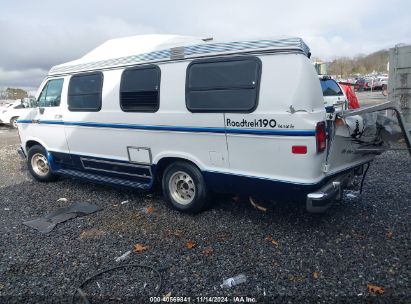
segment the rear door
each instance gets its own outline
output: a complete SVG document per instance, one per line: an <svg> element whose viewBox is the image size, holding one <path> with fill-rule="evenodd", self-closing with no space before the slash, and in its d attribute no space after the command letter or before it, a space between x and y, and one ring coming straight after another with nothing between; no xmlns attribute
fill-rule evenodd
<svg viewBox="0 0 411 304"><path fill-rule="evenodd" d="M408 150L411 156L411 139L410 133L406 131L404 124L404 119L394 102L388 102L377 105L337 113L338 120L332 122L332 127L330 133L333 134L329 141L329 146L327 159L330 170L329 173L337 172L353 166L371 161L375 156L391 148L391 144L394 144L395 149L401 149ZM392 111L395 116L386 116ZM403 146L402 142L406 143Z"/></svg>

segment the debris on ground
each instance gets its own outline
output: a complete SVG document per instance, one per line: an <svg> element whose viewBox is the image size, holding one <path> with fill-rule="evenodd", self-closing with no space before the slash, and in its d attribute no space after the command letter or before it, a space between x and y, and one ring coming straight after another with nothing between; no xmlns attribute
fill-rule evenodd
<svg viewBox="0 0 411 304"><path fill-rule="evenodd" d="M266 240L270 241L273 245L277 246L279 245L278 241L274 240L271 235L268 235L266 238Z"/></svg>
<svg viewBox="0 0 411 304"><path fill-rule="evenodd" d="M192 249L196 247L197 245L195 242L190 240L190 242L189 240L186 244L186 246L188 249Z"/></svg>
<svg viewBox="0 0 411 304"><path fill-rule="evenodd" d="M254 208L261 211L266 212L267 210L268 209L256 203L254 199L250 196L249 199L249 201Z"/></svg>
<svg viewBox="0 0 411 304"><path fill-rule="evenodd" d="M220 288L230 288L235 286L246 282L246 277L244 274L240 274L240 275L223 280L223 282L220 286L222 287Z"/></svg>
<svg viewBox="0 0 411 304"><path fill-rule="evenodd" d="M102 210L99 206L87 203L79 203L77 202L68 207L60 208L42 217L29 221L23 222L23 224L27 226L37 230L42 233L48 233L52 231L57 224L58 224L77 217L86 215Z"/></svg>
<svg viewBox="0 0 411 304"><path fill-rule="evenodd" d="M122 255L116 258L115 259L116 262L119 262L124 260L133 252L130 250L126 252Z"/></svg>
<svg viewBox="0 0 411 304"><path fill-rule="evenodd" d="M150 214L153 213L154 209L154 208L153 206L149 206L147 207L141 208L141 212L146 214Z"/></svg>
<svg viewBox="0 0 411 304"><path fill-rule="evenodd" d="M129 201L127 200L125 201L123 201L119 204L123 205L129 203Z"/></svg>
<svg viewBox="0 0 411 304"><path fill-rule="evenodd" d="M59 202L68 202L68 199L66 198L60 198L56 201Z"/></svg>
<svg viewBox="0 0 411 304"><path fill-rule="evenodd" d="M344 193L345 198L349 199L353 199L357 198L360 194L360 192L359 191L345 190Z"/></svg>
<svg viewBox="0 0 411 304"><path fill-rule="evenodd" d="M376 285L371 284L367 284L367 288L369 292L380 295L384 294L385 290L384 288Z"/></svg>
<svg viewBox="0 0 411 304"><path fill-rule="evenodd" d="M159 270L151 266L139 264L130 264L126 265L123 265L107 268L91 276L84 280L82 284L77 288L75 290L71 297L71 303L79 303L75 300L79 297L81 303L90 303L90 301L88 300L86 292L84 292L84 288L91 282L95 280L97 277L101 277L101 275L127 269L137 268L150 270L157 278L157 283L154 287L153 291L157 294L160 290L162 285L162 278L161 274ZM123 299L116 298L117 301L121 301ZM144 282L144 288L148 285ZM101 286L97 285L99 288Z"/></svg>
<svg viewBox="0 0 411 304"><path fill-rule="evenodd" d="M133 252L137 253L141 253L149 248L147 247L149 246L142 246L144 245L137 243L139 244L135 244L133 247Z"/></svg>
<svg viewBox="0 0 411 304"><path fill-rule="evenodd" d="M172 293L170 292L167 293L167 294L162 297L165 298L167 299L171 297Z"/></svg>

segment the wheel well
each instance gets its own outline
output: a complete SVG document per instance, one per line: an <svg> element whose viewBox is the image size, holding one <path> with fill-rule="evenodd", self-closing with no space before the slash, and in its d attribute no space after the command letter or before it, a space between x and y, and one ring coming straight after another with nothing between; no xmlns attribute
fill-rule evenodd
<svg viewBox="0 0 411 304"><path fill-rule="evenodd" d="M32 147L35 145L39 145L42 146L41 144L36 141L32 140L28 140L30 141L27 141L26 146L26 151L27 151Z"/></svg>
<svg viewBox="0 0 411 304"><path fill-rule="evenodd" d="M18 116L14 116L10 118L10 124L14 119L18 119L20 117Z"/></svg>
<svg viewBox="0 0 411 304"><path fill-rule="evenodd" d="M192 164L198 168L201 171L196 164L189 160L183 158L173 157L167 157L160 159L156 166L155 171L156 176L158 181L160 181L164 172L165 169L172 163L177 161L181 161L186 162Z"/></svg>

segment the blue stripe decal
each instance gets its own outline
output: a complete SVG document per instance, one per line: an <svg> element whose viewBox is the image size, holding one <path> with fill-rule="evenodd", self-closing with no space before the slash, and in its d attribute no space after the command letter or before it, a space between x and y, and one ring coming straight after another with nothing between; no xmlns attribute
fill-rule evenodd
<svg viewBox="0 0 411 304"><path fill-rule="evenodd" d="M169 126L159 125L145 125L123 124L110 124L91 122L74 122L64 121L44 120L40 120L39 124L64 125L72 126L95 127L103 128L126 129L131 129L155 131L167 131L186 132L209 133L217 133L222 134L226 133L231 134L242 134L261 135L284 136L315 136L315 130L294 130L290 129L284 130L277 129L273 130L263 129L241 129L200 127ZM32 123L32 120L18 120L18 123Z"/></svg>

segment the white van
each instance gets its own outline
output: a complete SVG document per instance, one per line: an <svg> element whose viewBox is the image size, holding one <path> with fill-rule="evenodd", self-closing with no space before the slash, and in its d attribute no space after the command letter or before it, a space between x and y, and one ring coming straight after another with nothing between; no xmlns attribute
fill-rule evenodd
<svg viewBox="0 0 411 304"><path fill-rule="evenodd" d="M309 59L309 49L300 38L289 38L228 42L217 42L190 37L163 35L147 35L111 40L79 59L52 68L37 93L38 107L25 118L18 121L21 143L21 154L26 156L30 172L38 181L50 181L61 175L84 179L94 182L149 191L157 183L161 184L166 198L172 207L185 212L199 212L208 206L210 192L223 192L280 198L304 198L309 211L323 211L332 200L341 196L341 191L354 172L361 173L363 165L370 162L380 151L357 152L364 124L362 118L351 113L337 124L334 107L325 108L319 79ZM381 144L377 135L367 141L368 147ZM357 126L350 131L348 124Z"/></svg>

